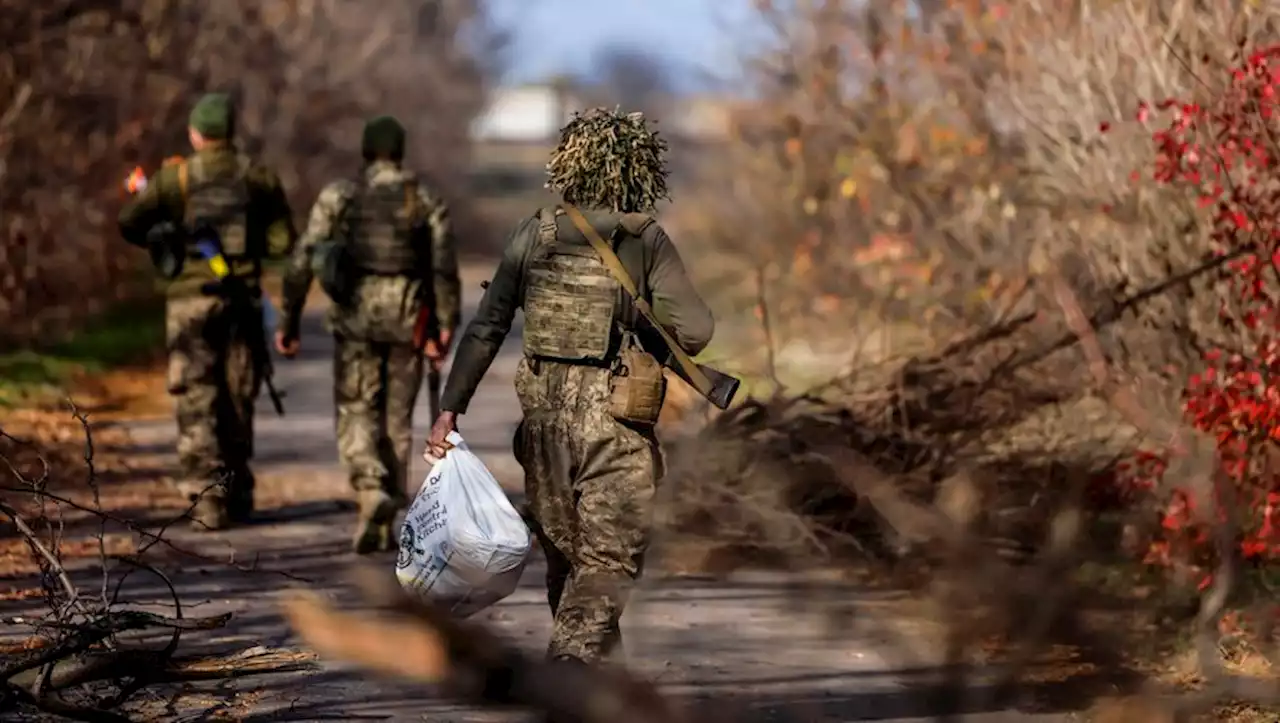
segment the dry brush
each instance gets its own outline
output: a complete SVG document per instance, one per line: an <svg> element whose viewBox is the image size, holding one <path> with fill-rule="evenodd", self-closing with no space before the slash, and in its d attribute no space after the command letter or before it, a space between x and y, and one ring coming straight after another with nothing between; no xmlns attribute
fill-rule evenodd
<svg viewBox="0 0 1280 723"><path fill-rule="evenodd" d="M770 390L711 420L674 453L664 492L664 553L698 538L730 550L716 567L769 564L794 572L872 564L875 577L910 586L935 603L944 683L935 692L938 721L958 721L977 698L1011 707L1028 690L1035 663L1060 643L1081 647L1108 687L1132 671L1137 651L1189 636L1196 659L1190 687L1151 686L1098 720L1156 722L1192 720L1234 700L1266 712L1280 702L1276 678L1228 671L1223 652L1239 645L1274 667L1274 611L1264 611L1247 635L1232 623L1231 606L1250 603L1238 547L1240 507L1228 497L1215 440L1183 418L1181 393L1205 345L1231 343L1230 323L1219 314L1226 258L1205 258L1210 223L1183 189L1140 183L1159 155L1147 129L1120 126L1146 101L1181 96L1209 104L1239 49L1270 33L1278 16L1266 4L1149 0L1012 4L964 1L941 3L870 2L756 3L774 44L753 59L756 100L743 104L735 141L703 179L708 195L676 204L683 233L707 240L687 251L713 295L727 329L752 334L742 348L763 349L753 360L735 348L724 355ZM634 702L633 683L595 674L531 692L527 684L557 670L511 652L479 654L467 641L483 635L433 612L397 602L400 618L356 641L349 620L300 601L292 619L321 651L374 664L374 641L405 639L407 628L430 631L416 639L429 666L409 673L416 680L467 682L455 691L480 703L529 705L555 720L606 720L616 700L628 700L641 721L683 720L682 713ZM1166 484L1195 490L1217 567L1205 588L1179 598L1135 593L1170 583L1134 568L1161 521L1157 501L1117 499L1108 472L1145 439L1183 450ZM1003 647L997 671L980 665L994 637ZM787 376L786 365L821 369L818 381ZM1122 589L1080 573L1100 569L1120 577ZM794 603L801 608L813 591L800 586ZM1108 605L1127 611L1099 620Z"/></svg>
<svg viewBox="0 0 1280 723"><path fill-rule="evenodd" d="M0 714L17 719L38 717L106 723L169 719L181 712L200 712L205 704L188 686L253 676L309 670L315 663L312 652L256 646L218 653L189 651L183 635L217 630L229 624L233 615L192 616L189 609L200 601L185 598L177 591L181 583L152 560L159 553L257 573L233 562L212 559L173 544L165 534L174 523L189 519L189 508L158 524L141 525L107 510L96 462L94 429L87 416L71 404L68 412L79 427L83 453L80 465L50 464L49 443L19 438L0 427L0 532L4 538L16 537L27 549L30 564L15 570L9 582L36 586L37 597L9 606L9 614L0 619L4 653L0 663ZM69 547L80 542L67 529L75 518L95 524L91 565L71 558ZM146 577L159 592L134 599L128 583ZM119 549L107 529L126 528L135 542L128 551ZM216 698L208 714L233 708L232 701ZM43 600L44 610L33 607L34 600Z"/></svg>

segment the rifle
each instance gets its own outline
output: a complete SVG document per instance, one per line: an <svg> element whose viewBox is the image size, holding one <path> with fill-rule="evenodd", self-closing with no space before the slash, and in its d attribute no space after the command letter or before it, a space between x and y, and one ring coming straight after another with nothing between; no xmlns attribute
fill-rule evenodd
<svg viewBox="0 0 1280 723"><path fill-rule="evenodd" d="M222 253L215 234L205 225L197 224L195 235L195 245L231 301L243 314L253 310L253 295L243 280L230 274L230 267ZM273 366L267 345L265 325L260 325L261 333L251 334L249 340L254 365L261 371L264 384L277 415L284 416L283 393L276 389L273 382ZM262 299L267 308L272 308L270 300L264 293Z"/></svg>
<svg viewBox="0 0 1280 723"><path fill-rule="evenodd" d="M614 251L600 236L576 207L566 203L562 206L572 222L593 246L611 273L631 298L637 311L658 333L670 352L670 360L664 365L716 407L723 410L729 407L740 386L740 380L708 366L696 363L680 346L670 333L656 318L650 305L640 294L633 280Z"/></svg>
<svg viewBox="0 0 1280 723"><path fill-rule="evenodd" d="M440 398L441 376L438 362L429 360L428 361L429 368L427 374L429 413L433 425L440 412Z"/></svg>
<svg viewBox="0 0 1280 723"><path fill-rule="evenodd" d="M432 339L439 341L440 335L439 321L435 311L435 300L431 283L433 278L432 257L430 252L423 252L423 247L430 244L430 228L426 223L420 207L417 183L413 182L405 184L405 207L410 217L414 219L413 233L416 242L413 247L418 251L416 267L424 285L418 289L419 308L414 331L414 346L420 354L428 341ZM440 413L440 389L441 385L440 362L427 360L428 367L426 377L430 418L433 425Z"/></svg>
<svg viewBox="0 0 1280 723"><path fill-rule="evenodd" d="M424 303L420 306L415 324L414 335L414 346L420 354L429 339L439 339L439 333L438 320L431 306ZM438 363L433 360L428 360L427 380L430 421L434 423L440 412L440 395L441 377Z"/></svg>
<svg viewBox="0 0 1280 723"><path fill-rule="evenodd" d="M672 372L692 387L716 407L722 410L728 409L740 386L740 380L733 376L722 372L712 367L695 362L690 359L690 363L699 372L705 381L700 383L691 376L681 363L664 365Z"/></svg>

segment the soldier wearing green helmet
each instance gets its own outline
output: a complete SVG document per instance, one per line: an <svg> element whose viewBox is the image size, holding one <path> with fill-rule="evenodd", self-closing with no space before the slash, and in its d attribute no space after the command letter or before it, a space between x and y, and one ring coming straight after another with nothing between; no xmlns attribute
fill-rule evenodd
<svg viewBox="0 0 1280 723"><path fill-rule="evenodd" d="M216 530L247 519L252 512L254 480L249 464L253 454L254 403L269 367L263 329L260 282L264 259L287 255L296 238L288 202L276 173L238 151L233 143L237 126L234 105L227 95L213 93L200 98L190 113L188 134L194 153L165 165L119 214L119 232L128 243L149 249L167 283L166 325L169 358L168 391L174 397L178 429L179 489L191 502L195 528ZM218 244L212 259L198 244L197 226Z"/></svg>
<svg viewBox="0 0 1280 723"><path fill-rule="evenodd" d="M285 274L282 322L275 345L286 358L298 353L301 314L313 278L332 300L325 323L335 338L335 393L338 451L357 498L359 513L352 546L359 555L391 549L396 542L392 529L395 514L405 503L408 466L412 447L413 412L424 375L424 360L436 366L443 360L459 320L460 284L448 206L403 165L406 148L406 129L394 118L382 115L367 122L362 133L363 169L353 178L333 181L320 192ZM421 321L430 319L425 336Z"/></svg>

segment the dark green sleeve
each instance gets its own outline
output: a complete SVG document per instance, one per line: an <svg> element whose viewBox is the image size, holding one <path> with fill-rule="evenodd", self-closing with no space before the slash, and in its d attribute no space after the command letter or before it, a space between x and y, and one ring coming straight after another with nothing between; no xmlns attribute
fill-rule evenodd
<svg viewBox="0 0 1280 723"><path fill-rule="evenodd" d="M176 223L181 221L183 212L183 201L176 166L165 166L158 171L148 184L147 188L140 192L125 205L118 217L119 232L125 241L133 245L146 248L147 244L147 234L156 225L167 222Z"/></svg>
<svg viewBox="0 0 1280 723"><path fill-rule="evenodd" d="M684 350L691 356L697 355L708 345L714 332L714 318L710 309L694 287L676 247L664 230L655 223L653 233L653 263L649 277L649 285L654 313L658 320L672 335Z"/></svg>
<svg viewBox="0 0 1280 723"><path fill-rule="evenodd" d="M281 181L275 172L259 166L255 171L255 179L258 193L259 207L263 219L267 245L266 252L270 258L284 258L289 256L297 240L298 235L293 220L293 214Z"/></svg>
<svg viewBox="0 0 1280 723"><path fill-rule="evenodd" d="M441 397L441 410L464 414L482 379L494 360L511 328L515 313L520 306L525 258L537 237L538 225L536 217L531 217L520 224L509 237L502 259L479 304L476 314L467 326L458 345L453 365Z"/></svg>

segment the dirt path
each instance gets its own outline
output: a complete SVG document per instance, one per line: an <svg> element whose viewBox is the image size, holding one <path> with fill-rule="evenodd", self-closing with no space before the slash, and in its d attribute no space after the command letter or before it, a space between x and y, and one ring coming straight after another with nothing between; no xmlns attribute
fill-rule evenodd
<svg viewBox="0 0 1280 723"><path fill-rule="evenodd" d="M873 616L853 615L853 627L834 634L824 616L796 612L792 582L776 576L754 575L718 582L686 578L648 581L623 620L630 663L675 692L695 696L717 695L754 711L756 720L770 720L784 708L797 720L920 721L930 713L929 672L900 670L901 658ZM307 316L301 358L278 364L277 383L288 392L286 418L275 417L265 399L259 412L257 468L262 520L251 526L215 535L170 531L176 544L235 559L255 573L173 559L172 570L184 601L199 603L189 614L236 613L231 628L194 643L214 649L251 645L285 646L297 643L278 615L275 601L282 591L298 584L321 590L344 602L355 598L341 572L354 558L346 552L352 516L347 485L335 458L331 385L331 339L321 330L318 309ZM238 682L218 694L239 696L230 716L238 720L323 720L337 717L402 721L488 721L505 717L449 706L422 689L366 679L359 672L324 662L321 670ZM487 377L460 430L514 496L522 483L508 444L519 414L511 383L519 347L510 343ZM543 599L541 560L532 562L518 592L479 617L533 651L544 647L550 621ZM171 463L172 421L135 422L130 428L138 452ZM846 607L875 598L862 590L833 588L828 591ZM489 269L468 269L465 292L474 303ZM161 591L141 579L125 593L131 599L161 599ZM426 399L419 406L419 441L426 432ZM420 481L426 470L419 460L411 477ZM391 555L375 562L392 572ZM982 715L986 722L1004 718Z"/></svg>

